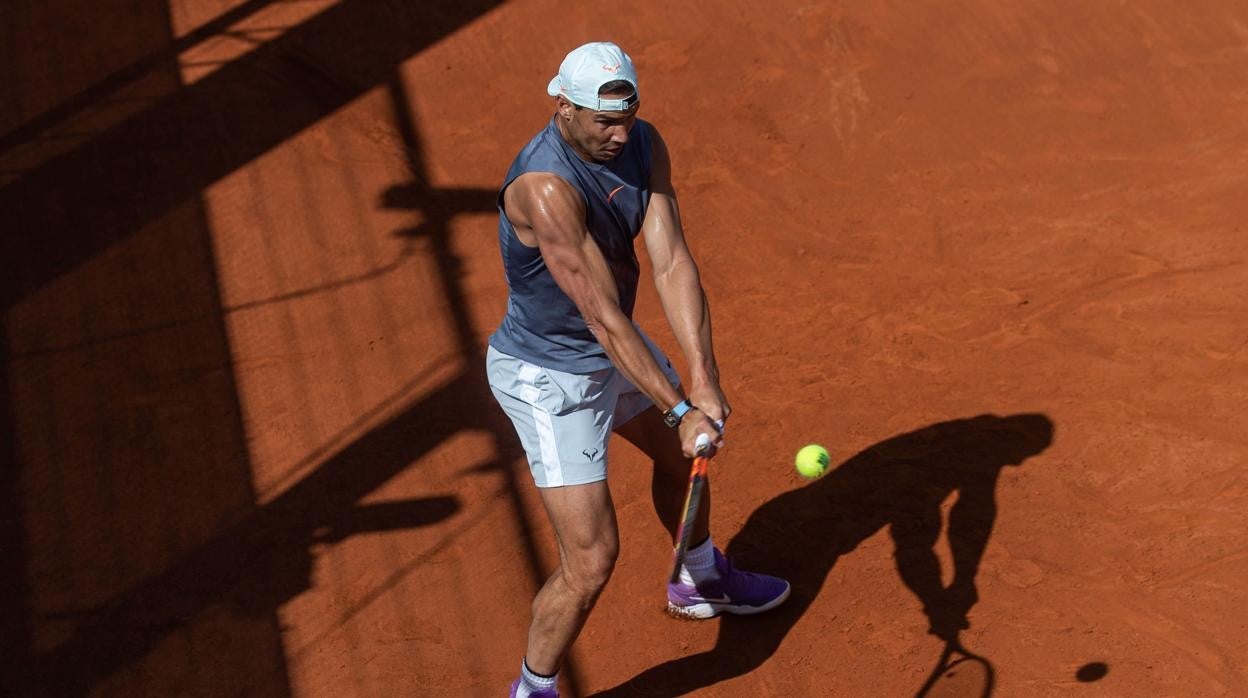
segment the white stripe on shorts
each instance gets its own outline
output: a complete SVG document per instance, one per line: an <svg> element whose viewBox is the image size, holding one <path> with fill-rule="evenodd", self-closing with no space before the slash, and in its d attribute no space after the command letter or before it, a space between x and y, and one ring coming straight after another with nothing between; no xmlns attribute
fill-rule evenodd
<svg viewBox="0 0 1248 698"><path fill-rule="evenodd" d="M535 429L538 439L540 455L546 480L545 485L549 487L563 486L562 466L559 456L552 418L548 412L537 406L541 390L534 384L542 368L525 362L517 373L517 380L523 385L522 398L530 405Z"/></svg>
<svg viewBox="0 0 1248 698"><path fill-rule="evenodd" d="M522 384L521 397L525 402L531 405L536 405L540 397L540 390L535 384L536 379L541 370L538 366L526 363L522 363L521 367L517 372L516 376L518 382Z"/></svg>
<svg viewBox="0 0 1248 698"><path fill-rule="evenodd" d="M534 424L537 432L547 487L558 487L563 486L562 467L559 455L552 421L549 413L534 405L532 411L534 419Z"/></svg>

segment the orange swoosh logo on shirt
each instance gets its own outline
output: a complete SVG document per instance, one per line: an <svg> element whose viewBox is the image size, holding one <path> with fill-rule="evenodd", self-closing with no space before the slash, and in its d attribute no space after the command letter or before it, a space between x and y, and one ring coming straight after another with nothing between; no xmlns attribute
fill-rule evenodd
<svg viewBox="0 0 1248 698"><path fill-rule="evenodd" d="M615 195L617 193L624 188L624 184L613 189L609 194L607 198L607 203L610 203L612 199Z"/></svg>

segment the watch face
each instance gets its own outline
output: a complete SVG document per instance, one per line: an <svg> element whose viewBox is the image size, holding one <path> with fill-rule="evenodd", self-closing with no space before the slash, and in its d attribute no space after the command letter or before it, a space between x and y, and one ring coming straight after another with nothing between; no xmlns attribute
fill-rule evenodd
<svg viewBox="0 0 1248 698"><path fill-rule="evenodd" d="M669 411L663 414L663 418L665 423L668 427L675 427L679 424L680 420L676 415Z"/></svg>

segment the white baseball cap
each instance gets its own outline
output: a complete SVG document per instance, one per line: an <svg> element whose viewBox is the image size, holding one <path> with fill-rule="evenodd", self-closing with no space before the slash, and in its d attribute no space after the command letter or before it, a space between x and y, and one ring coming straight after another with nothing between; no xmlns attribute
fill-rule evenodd
<svg viewBox="0 0 1248 698"><path fill-rule="evenodd" d="M638 82L631 58L616 44L608 42L591 42L583 45L568 53L560 66L558 74L548 84L548 94L553 97L561 95L574 104L599 111L628 111L639 101ZM634 94L622 99L603 99L599 97L599 90L605 83L622 80L632 84Z"/></svg>

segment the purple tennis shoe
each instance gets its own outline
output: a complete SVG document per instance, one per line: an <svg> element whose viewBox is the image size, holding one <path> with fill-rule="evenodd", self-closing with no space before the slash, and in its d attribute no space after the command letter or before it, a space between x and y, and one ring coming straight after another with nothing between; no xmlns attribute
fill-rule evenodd
<svg viewBox="0 0 1248 698"><path fill-rule="evenodd" d="M739 570L733 567L728 559L715 549L715 566L721 578L695 586L679 583L668 583L668 613L678 618L707 619L722 613L745 615L760 613L772 609L786 600L790 592L790 586L787 581L773 576Z"/></svg>

